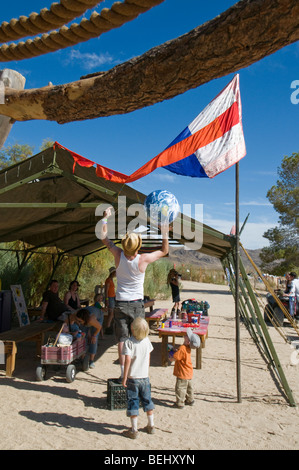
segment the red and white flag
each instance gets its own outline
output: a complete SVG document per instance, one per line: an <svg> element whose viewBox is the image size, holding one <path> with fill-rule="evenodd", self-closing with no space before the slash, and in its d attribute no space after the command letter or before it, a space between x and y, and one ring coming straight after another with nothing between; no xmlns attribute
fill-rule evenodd
<svg viewBox="0 0 299 470"><path fill-rule="evenodd" d="M231 81L206 107L171 143L167 148L129 176L98 164L96 166L97 175L111 181L121 183L130 183L147 175L156 169L162 167L177 174L192 177L204 177L213 178L233 165L246 155L246 150L242 124L242 111L239 84L239 75L237 74ZM81 165L83 157L77 155L76 162Z"/></svg>

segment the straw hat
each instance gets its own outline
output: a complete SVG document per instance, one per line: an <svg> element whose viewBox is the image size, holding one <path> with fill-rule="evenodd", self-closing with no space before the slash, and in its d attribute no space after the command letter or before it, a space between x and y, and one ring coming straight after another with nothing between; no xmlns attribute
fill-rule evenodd
<svg viewBox="0 0 299 470"><path fill-rule="evenodd" d="M122 240L122 245L125 255L130 256L134 255L140 248L142 244L142 240L141 236L135 233L127 233L125 237Z"/></svg>

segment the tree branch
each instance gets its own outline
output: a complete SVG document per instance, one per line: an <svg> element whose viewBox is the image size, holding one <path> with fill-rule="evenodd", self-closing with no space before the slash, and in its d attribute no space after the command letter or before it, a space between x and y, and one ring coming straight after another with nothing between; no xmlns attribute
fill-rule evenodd
<svg viewBox="0 0 299 470"><path fill-rule="evenodd" d="M152 49L142 55L109 70L68 84L21 91L6 89L5 104L0 104L0 114L9 116L19 121L42 119L62 123L128 113L176 96L210 81L246 67L290 44L299 39L299 0L242 0L217 17L182 36Z"/></svg>

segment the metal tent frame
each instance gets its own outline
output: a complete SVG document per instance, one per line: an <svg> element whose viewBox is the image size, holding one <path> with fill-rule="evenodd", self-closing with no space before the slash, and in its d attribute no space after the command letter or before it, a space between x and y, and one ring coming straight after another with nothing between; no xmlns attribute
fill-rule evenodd
<svg viewBox="0 0 299 470"><path fill-rule="evenodd" d="M52 253L53 273L65 255L78 257L78 274L86 256L106 248L95 235L95 227L99 219L95 214L96 207L103 203L111 205L115 208L115 220L118 221L119 214L117 204L119 196L125 196L126 206L136 203L143 203L146 196L127 185L110 182L98 177L95 172L95 168L76 165L71 152L56 145L22 162L0 171L0 243L21 240L27 245L17 250L20 270L34 253L40 253L43 247L56 247L57 255ZM235 298L236 310L236 337L237 387L238 402L241 402L240 369L240 353L238 341L238 316L240 316L268 364L272 367L280 382L288 402L292 407L296 404L280 363L266 325L240 257L238 237L226 235L194 219L178 214L178 221L188 220L192 231L202 230L202 247L196 251L218 258L221 262L225 273L229 273L231 291ZM188 241L183 234L170 229L170 243L174 245L185 245ZM143 250L153 250L160 246L161 240L157 238L153 240L145 240ZM135 217L126 215L126 223L132 221ZM120 243L120 239L111 237L115 243Z"/></svg>

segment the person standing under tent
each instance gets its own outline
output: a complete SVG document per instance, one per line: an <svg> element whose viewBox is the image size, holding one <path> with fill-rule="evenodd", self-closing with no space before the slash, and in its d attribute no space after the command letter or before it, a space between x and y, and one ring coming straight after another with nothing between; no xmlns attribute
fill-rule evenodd
<svg viewBox="0 0 299 470"><path fill-rule="evenodd" d="M109 275L105 282L105 305L108 311L107 326L106 324L105 334L112 334L113 332L113 320L115 304L115 287L113 279L116 275L116 268L114 267L110 267L109 270Z"/></svg>
<svg viewBox="0 0 299 470"><path fill-rule="evenodd" d="M161 225L162 243L161 249L148 253L138 254L142 244L142 239L140 235L134 232L126 234L121 243L123 248L118 247L108 238L107 229L107 220L111 215L111 207L104 212L104 216L101 222L101 233L100 237L103 243L113 255L115 262L117 283L115 309L114 308L115 333L118 344L118 352L122 379L124 371L124 356L122 353L124 341L131 336L131 331L130 326L136 317L145 317L144 304L144 289L143 291L145 273L147 266L151 263L167 255L169 248L168 236L169 224Z"/></svg>
<svg viewBox="0 0 299 470"><path fill-rule="evenodd" d="M180 309L180 298L179 281L181 276L178 273L175 269L171 269L169 272L167 279L167 285L171 287L172 295L172 300L174 304L171 313L172 317L176 316L175 315L179 316L181 310Z"/></svg>

